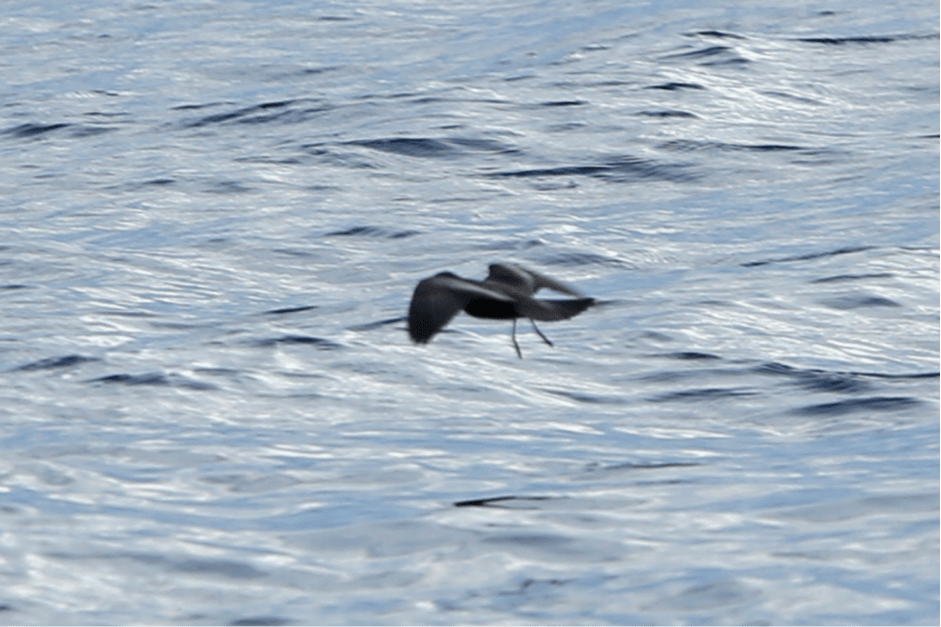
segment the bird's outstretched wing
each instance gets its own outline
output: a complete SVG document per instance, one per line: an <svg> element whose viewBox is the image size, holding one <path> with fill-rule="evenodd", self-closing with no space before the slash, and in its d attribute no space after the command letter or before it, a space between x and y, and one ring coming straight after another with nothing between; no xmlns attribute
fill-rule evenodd
<svg viewBox="0 0 941 627"><path fill-rule="evenodd" d="M595 298L583 298L567 300L548 300L525 297L517 301L517 309L519 313L533 320L546 321L555 321L568 319L582 312L595 303Z"/></svg>
<svg viewBox="0 0 941 627"><path fill-rule="evenodd" d="M426 343L443 328L473 299L480 298L509 302L514 300L505 294L486 288L477 282L465 280L450 273L442 273L420 282L415 289L409 309L408 326L410 337L417 343Z"/></svg>
<svg viewBox="0 0 941 627"><path fill-rule="evenodd" d="M582 298L582 293L561 282L523 267L517 264L504 264L490 264L489 269L489 274L486 280L511 285L531 295L543 287L561 293Z"/></svg>

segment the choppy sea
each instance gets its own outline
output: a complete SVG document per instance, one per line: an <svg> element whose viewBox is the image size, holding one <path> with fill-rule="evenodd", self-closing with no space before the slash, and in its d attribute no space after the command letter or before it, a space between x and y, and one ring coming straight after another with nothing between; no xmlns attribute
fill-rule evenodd
<svg viewBox="0 0 941 627"><path fill-rule="evenodd" d="M88 1L10 0L0 21L0 624L939 624L939 8L937 2L522 1L513 2ZM554 348L520 323L521 360L512 347L509 323L459 316L426 347L411 344L403 321L416 282L444 270L480 280L493 262L515 262L568 283L603 303L568 321L540 324Z"/></svg>

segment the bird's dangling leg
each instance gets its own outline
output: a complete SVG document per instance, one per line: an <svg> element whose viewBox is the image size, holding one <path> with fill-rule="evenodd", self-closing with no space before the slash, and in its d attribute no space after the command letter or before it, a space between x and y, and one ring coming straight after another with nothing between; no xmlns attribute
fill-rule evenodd
<svg viewBox="0 0 941 627"><path fill-rule="evenodd" d="M522 353L515 336L516 328L516 319L514 318L513 320L512 339L515 348L519 358L522 359Z"/></svg>
<svg viewBox="0 0 941 627"><path fill-rule="evenodd" d="M551 347L555 345L540 331L536 325L534 320L531 317L530 320L534 329L537 333L543 340L545 343Z"/></svg>

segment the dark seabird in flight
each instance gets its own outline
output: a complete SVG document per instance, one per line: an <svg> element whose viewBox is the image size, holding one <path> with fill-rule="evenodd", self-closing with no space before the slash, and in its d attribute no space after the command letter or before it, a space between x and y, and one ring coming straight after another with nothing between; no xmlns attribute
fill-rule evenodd
<svg viewBox="0 0 941 627"><path fill-rule="evenodd" d="M551 347L552 343L536 326L535 321L556 321L571 318L594 304L595 300L584 295L560 282L514 264L494 264L489 266L489 276L482 281L464 279L450 272L443 272L419 282L414 292L409 309L408 330L413 341L422 344L429 342L461 309L473 317L492 319L513 319L512 340L518 356L523 357L515 336L517 318L528 318L541 338ZM533 298L533 294L542 287L577 298L565 300L545 300Z"/></svg>

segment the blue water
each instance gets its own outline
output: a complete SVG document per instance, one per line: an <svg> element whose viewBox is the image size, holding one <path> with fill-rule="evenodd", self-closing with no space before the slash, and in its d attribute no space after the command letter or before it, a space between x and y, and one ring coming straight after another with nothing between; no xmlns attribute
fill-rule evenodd
<svg viewBox="0 0 941 627"><path fill-rule="evenodd" d="M939 13L937 2L725 3L683 2L364 3L244 2L7 2L0 28L0 425L0 622L11 624L939 624ZM445 269L478 280L496 260L519 263L569 283L604 303L568 321L541 324L553 348L520 323L521 361L512 347L509 323L459 316L426 347L410 343L403 318L416 282Z"/></svg>

